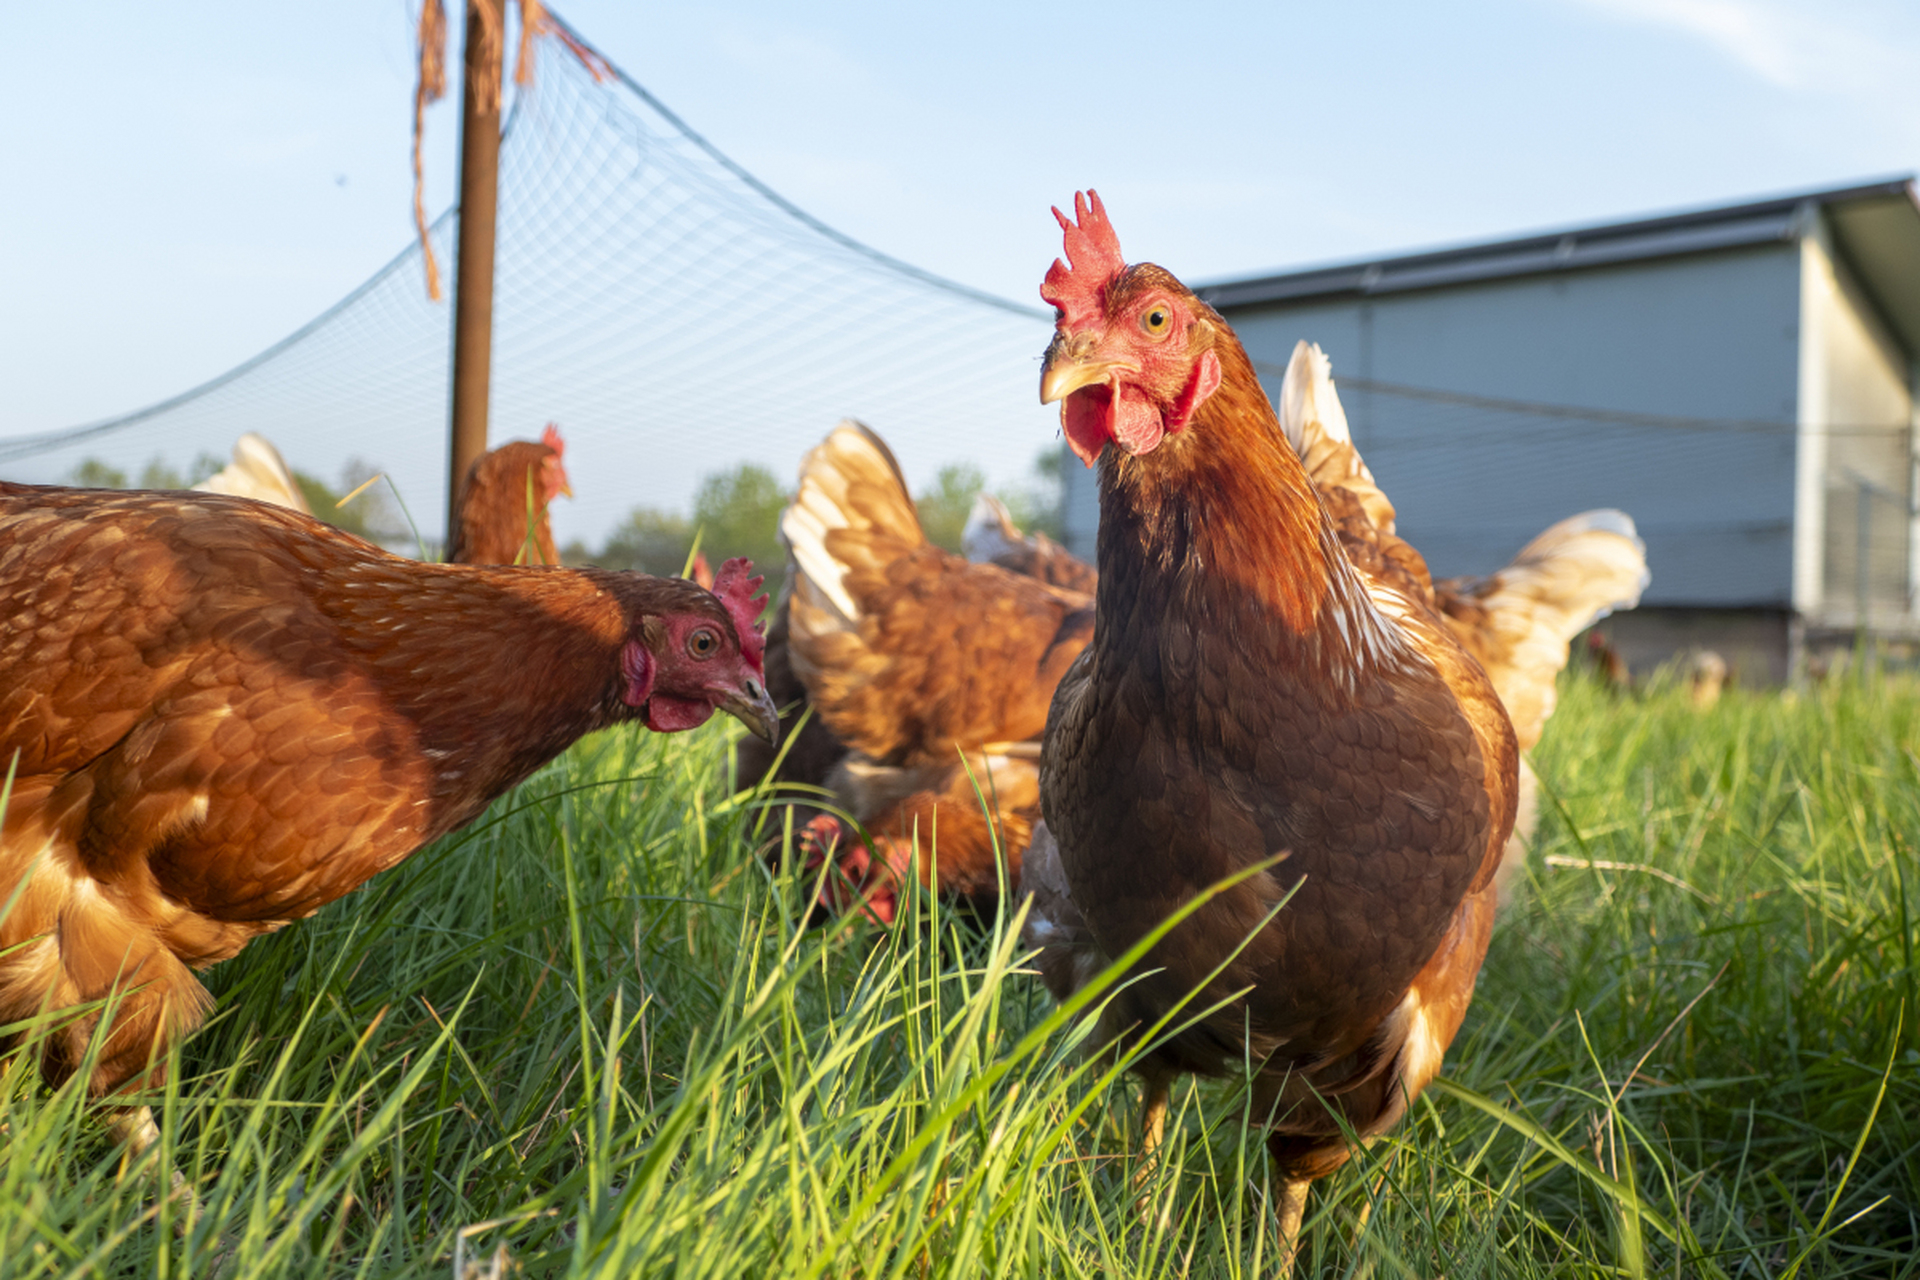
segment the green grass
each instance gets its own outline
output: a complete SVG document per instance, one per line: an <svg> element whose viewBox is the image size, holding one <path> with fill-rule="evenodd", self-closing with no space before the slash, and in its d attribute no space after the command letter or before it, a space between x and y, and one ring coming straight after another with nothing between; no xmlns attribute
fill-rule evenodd
<svg viewBox="0 0 1920 1280"><path fill-rule="evenodd" d="M50 1095L25 1068L0 1081L0 1276L206 1276L369 1276L490 1274L632 1276L1256 1276L1272 1270L1262 1144L1233 1081L1182 1085L1143 1216L1131 1150L1135 1086L1076 1053L1075 1029L1022 970L1008 922L952 920L929 903L900 930L794 928L804 889L753 858L755 807L725 797L722 730L669 739L623 731L583 744L462 832L210 974L220 1011L186 1049L161 1107L168 1157L200 1191L190 1224L151 1166L129 1168L71 1089ZM1572 677L1535 762L1552 795L1447 1070L1397 1133L1315 1191L1300 1274L1400 1276L1920 1276L1920 1037L1916 1037L1920 685L1836 683L1797 698L1735 692L1704 714L1667 688L1625 701ZM1357 1212L1376 1203L1356 1247Z"/></svg>

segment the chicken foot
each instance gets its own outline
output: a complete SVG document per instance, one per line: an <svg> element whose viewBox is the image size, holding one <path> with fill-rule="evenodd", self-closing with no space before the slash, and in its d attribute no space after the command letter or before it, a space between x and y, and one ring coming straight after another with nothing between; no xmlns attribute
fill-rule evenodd
<svg viewBox="0 0 1920 1280"><path fill-rule="evenodd" d="M160 1134L150 1106L115 1110L107 1122L108 1129L127 1151L130 1162L137 1163L159 1142ZM167 1166L170 1196L180 1198L187 1212L175 1222L176 1234L185 1235L198 1208L197 1199L190 1185L176 1166Z"/></svg>

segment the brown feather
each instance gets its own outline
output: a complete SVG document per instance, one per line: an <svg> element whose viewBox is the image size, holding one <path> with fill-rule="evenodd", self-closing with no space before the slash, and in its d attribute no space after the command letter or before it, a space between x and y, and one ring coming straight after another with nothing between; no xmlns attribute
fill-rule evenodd
<svg viewBox="0 0 1920 1280"><path fill-rule="evenodd" d="M1119 332L1135 299L1172 295L1195 317L1186 339L1195 367L1208 351L1222 370L1218 388L1185 425L1136 457L1109 443L1102 458L1096 638L1057 689L1043 755L1042 802L1073 912L1041 969L1057 982L1102 967L1202 889L1275 855L1282 862L1212 899L1150 953L1119 1014L1147 1024L1197 991L1191 1009L1225 1006L1153 1051L1144 1069L1231 1072L1250 1056L1279 1108L1272 1144L1285 1169L1310 1178L1346 1159L1345 1141L1319 1097L1329 1097L1363 1137L1389 1125L1455 1029L1486 941L1477 915L1514 818L1517 754L1512 730L1493 688L1435 611L1424 563L1391 529L1391 509L1356 457L1315 456L1312 476L1282 430L1233 331L1169 274L1135 265L1104 289L1105 314ZM1039 917L1036 941L1059 923Z"/></svg>
<svg viewBox="0 0 1920 1280"><path fill-rule="evenodd" d="M923 880L936 828L940 888L972 895L998 892L994 832L1015 870L1037 811L1030 761L986 764L986 756L1004 757L1004 745L1039 739L1055 684L1092 635L1091 599L994 566L972 564L927 542L898 464L879 436L851 421L843 423L804 460L796 499L783 517L783 533L793 551L788 593L769 636L769 681L779 666L790 670L818 731L796 743L782 778L830 787L843 807L875 835L911 848L918 834ZM988 815L974 791L975 781L1009 790ZM764 776L763 752L755 750L740 772L742 786Z"/></svg>
<svg viewBox="0 0 1920 1280"><path fill-rule="evenodd" d="M220 495L67 490L0 483L0 752L17 774L0 833L0 903L20 894L0 925L0 1025L125 991L107 1051L90 1082L100 1094L140 1077L153 1053L200 1021L209 1001L190 971L232 956L251 938L318 909L476 814L584 733L636 717L621 656L662 615L692 614L735 637L725 605L692 583L611 572L442 566L405 561L293 511ZM49 1043L44 1068L55 1082L74 1070L98 1015L79 1017Z"/></svg>
<svg viewBox="0 0 1920 1280"><path fill-rule="evenodd" d="M457 507L459 515L446 559L453 564L560 564L551 528L546 487L546 464L559 456L548 444L514 440L476 458L463 482Z"/></svg>

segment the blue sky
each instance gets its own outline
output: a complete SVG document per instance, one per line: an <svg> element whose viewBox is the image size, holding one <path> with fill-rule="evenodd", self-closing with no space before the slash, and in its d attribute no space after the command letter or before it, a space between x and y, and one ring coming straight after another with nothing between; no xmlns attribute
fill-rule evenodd
<svg viewBox="0 0 1920 1280"><path fill-rule="evenodd" d="M1714 202L1920 169L1920 5L1848 0L1552 0L1431 4L1272 4L668 5L572 0L558 9L609 55L721 147L803 208L877 248L972 285L1029 301L1059 242L1045 208L1090 183L1102 190L1131 259L1155 259L1191 281ZM0 136L0 436L71 425L139 407L218 373L280 338L348 291L409 242L410 0L335 0L324 7L180 1L89 5L83 28L70 6L36 5L11 14ZM451 99L429 117L430 207L450 201L457 121Z"/></svg>

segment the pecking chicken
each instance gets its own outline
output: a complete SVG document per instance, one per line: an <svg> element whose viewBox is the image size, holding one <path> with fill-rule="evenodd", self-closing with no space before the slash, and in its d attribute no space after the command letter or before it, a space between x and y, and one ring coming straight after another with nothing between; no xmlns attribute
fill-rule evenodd
<svg viewBox="0 0 1920 1280"><path fill-rule="evenodd" d="M548 507L558 496L573 496L563 459L565 445L555 424L548 423L539 442L513 441L488 451L473 462L462 484L458 501L459 520L446 556L450 564L530 564L559 565L560 559L551 530Z"/></svg>
<svg viewBox="0 0 1920 1280"><path fill-rule="evenodd" d="M798 493L781 520L792 561L788 590L770 630L768 668L774 696L812 709L814 719L791 750L802 758L781 776L826 787L871 838L863 843L825 814L808 824L808 841L817 856L832 856L871 915L891 920L908 875L930 884L936 869L940 889L979 900L999 893L998 846L1015 876L1038 806L1037 745L1054 685L1091 636L1091 599L994 566L973 564L926 541L899 465L877 434L846 420L803 460Z"/></svg>
<svg viewBox="0 0 1920 1280"><path fill-rule="evenodd" d="M1308 1186L1349 1159L1348 1130L1363 1141L1388 1129L1433 1076L1462 1021L1492 929L1495 872L1516 816L1518 747L1495 687L1440 617L1420 555L1389 531L1359 459L1302 463L1230 327L1166 270L1126 263L1099 200L1089 192L1061 222L1069 264L1055 261L1040 291L1058 315L1041 376L1042 401L1059 401L1067 444L1101 475L1095 638L1057 687L1045 734L1040 784L1047 836L1028 851L1031 937L1047 984L1062 998L1206 888L1247 872L1162 939L1104 1010L1099 1038L1112 1044L1178 1010L1171 1033L1144 1048L1146 1144L1156 1143L1173 1075L1254 1073L1253 1113L1267 1121L1283 1263L1291 1267Z"/></svg>
<svg viewBox="0 0 1920 1280"><path fill-rule="evenodd" d="M90 491L0 483L0 761L12 770L0 839L0 1028L51 1011L62 1023L43 1040L42 1072L55 1085L76 1072L109 993L122 996L88 1083L98 1098L159 1077L167 1046L200 1024L210 1000L192 972L234 955L253 938L307 915L479 814L487 804L590 731L635 719L662 733L698 727L718 708L770 736L777 718L765 692L756 579L745 559L727 562L712 594L686 581L596 570L439 566L398 558L311 518L244 499L210 494ZM137 1149L155 1136L150 1114L121 1110L114 1127Z"/></svg>

